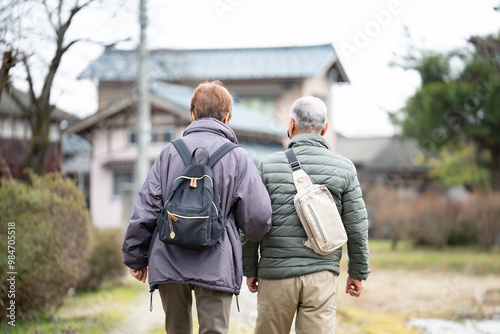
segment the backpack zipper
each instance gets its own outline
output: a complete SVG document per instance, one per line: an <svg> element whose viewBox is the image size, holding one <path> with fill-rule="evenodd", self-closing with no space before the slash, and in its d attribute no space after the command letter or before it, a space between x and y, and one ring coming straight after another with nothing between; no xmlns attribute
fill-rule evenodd
<svg viewBox="0 0 500 334"><path fill-rule="evenodd" d="M175 238L175 233L173 230L173 225L172 220L177 223L178 219L178 218L189 219L207 219L210 217L208 216L197 216L189 217L176 214L173 213L167 210L167 214L169 218L168 220L169 224L170 232L170 238L173 239ZM212 200L212 203L216 211L216 215L218 215L218 211L216 206L214 202Z"/></svg>
<svg viewBox="0 0 500 334"><path fill-rule="evenodd" d="M167 210L167 214L175 221L179 220L178 219L178 218L189 219L206 219L210 217L208 216L191 216L193 217L184 216L177 214L172 213L168 211Z"/></svg>
<svg viewBox="0 0 500 334"><path fill-rule="evenodd" d="M322 230L319 222L311 206L309 205L308 204L308 208L314 220L319 231L324 242L326 242L326 239Z"/></svg>
<svg viewBox="0 0 500 334"><path fill-rule="evenodd" d="M216 216L218 216L218 210L214 202L212 200L212 203L216 211Z"/></svg>
<svg viewBox="0 0 500 334"><path fill-rule="evenodd" d="M175 222L179 221L178 220L178 216L179 218L188 219L205 219L209 218L209 216L193 217L188 217L176 214L170 213L172 212L167 211L170 230L170 238L173 239L175 238L175 233L173 230L173 225L172 220Z"/></svg>

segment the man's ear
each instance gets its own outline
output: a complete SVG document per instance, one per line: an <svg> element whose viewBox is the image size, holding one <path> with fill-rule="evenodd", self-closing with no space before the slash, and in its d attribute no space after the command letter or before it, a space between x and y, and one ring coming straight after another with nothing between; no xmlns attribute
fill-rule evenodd
<svg viewBox="0 0 500 334"><path fill-rule="evenodd" d="M321 136L324 136L328 129L329 124L330 123L326 122L325 126L321 133Z"/></svg>
<svg viewBox="0 0 500 334"><path fill-rule="evenodd" d="M196 119L193 112L189 113L191 114L191 121L197 120Z"/></svg>
<svg viewBox="0 0 500 334"><path fill-rule="evenodd" d="M290 135L293 136L296 130L296 124L293 118L290 118L289 127Z"/></svg>

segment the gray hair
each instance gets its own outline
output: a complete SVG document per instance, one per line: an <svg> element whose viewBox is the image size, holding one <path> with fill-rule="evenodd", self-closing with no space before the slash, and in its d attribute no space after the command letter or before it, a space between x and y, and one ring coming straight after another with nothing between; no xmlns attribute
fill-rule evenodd
<svg viewBox="0 0 500 334"><path fill-rule="evenodd" d="M290 109L290 116L294 121L296 125L298 133L309 133L307 132L320 133L324 129L327 121L327 108L325 104L321 99L311 96L308 96L297 99Z"/></svg>

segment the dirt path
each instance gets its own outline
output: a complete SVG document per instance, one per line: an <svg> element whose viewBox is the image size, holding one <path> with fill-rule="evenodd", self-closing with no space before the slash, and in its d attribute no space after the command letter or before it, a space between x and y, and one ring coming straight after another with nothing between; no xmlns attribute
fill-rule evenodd
<svg viewBox="0 0 500 334"><path fill-rule="evenodd" d="M136 305L128 305L123 308L123 314L125 321L111 331L110 334L138 334L147 333L154 329L162 328L164 325L164 315L159 295L157 291L153 294L153 311L150 313L150 295L145 287L144 292L140 292L136 299Z"/></svg>
<svg viewBox="0 0 500 334"><path fill-rule="evenodd" d="M344 304L374 312L387 312L403 314L416 317L445 316L452 318L490 318L495 314L500 315L500 276L489 275L485 276L479 276L467 274L420 271L394 270L374 270L364 285L365 287L361 298L351 298L342 293L339 294L339 308ZM345 278L340 280L339 293L345 286Z"/></svg>
<svg viewBox="0 0 500 334"><path fill-rule="evenodd" d="M113 329L110 334L144 334L154 330L160 331L164 326L164 316L160 296L156 290L153 296L153 312L149 312L150 300L149 295L146 290L138 295L136 299L136 304L124 306L122 310L125 320ZM256 309L256 294L251 294L244 286L239 297L240 312L238 312L235 299L234 297L231 312L231 321L229 333L242 334L253 333L253 331L257 314ZM193 299L193 319L195 332L197 332L196 309L194 298Z"/></svg>
<svg viewBox="0 0 500 334"><path fill-rule="evenodd" d="M355 322L357 313L359 318L376 317L383 317L382 322L389 322L392 328L400 328L387 331L385 333L409 333L405 326L405 319L419 318L441 317L452 320L466 318L490 318L494 315L500 315L500 276L479 276L468 274L399 270L375 270L366 282L361 298L354 298L344 294L346 275L343 271L339 281L338 318L337 333L371 333ZM153 312L149 312L149 294L145 291L139 294L135 305L124 306L123 311L125 321L110 333L139 334L162 329L164 316L159 295L156 291L153 298L154 305ZM234 299L231 314L230 334L252 334L256 317L256 294L251 294L244 285L239 298L241 312L237 312L236 303ZM196 316L194 316L195 327L196 329Z"/></svg>

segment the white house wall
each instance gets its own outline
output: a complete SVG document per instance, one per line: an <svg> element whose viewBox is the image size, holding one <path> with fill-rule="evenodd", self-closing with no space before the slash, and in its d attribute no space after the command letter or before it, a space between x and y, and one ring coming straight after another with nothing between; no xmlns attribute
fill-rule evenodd
<svg viewBox="0 0 500 334"><path fill-rule="evenodd" d="M122 203L124 197L113 195L113 176L114 168L107 165L112 164L120 164L121 161L128 166L132 167L137 154L136 147L128 144L128 136L129 128L109 128L102 130L94 130L92 141L93 145L92 160L90 167L90 209L93 222L99 229L108 228L124 228L128 224L129 216L124 217L124 207ZM154 161L165 145L163 144L151 144L149 152L150 161ZM182 135L183 128L176 131L178 136ZM134 200L137 194L132 194Z"/></svg>

